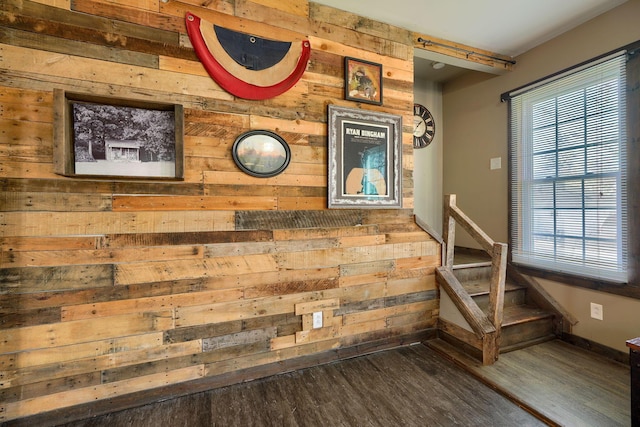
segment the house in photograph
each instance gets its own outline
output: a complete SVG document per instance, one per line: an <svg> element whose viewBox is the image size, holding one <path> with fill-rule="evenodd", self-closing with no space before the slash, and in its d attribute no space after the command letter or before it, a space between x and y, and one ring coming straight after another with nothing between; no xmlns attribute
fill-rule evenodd
<svg viewBox="0 0 640 427"><path fill-rule="evenodd" d="M640 138L640 0L487 1L383 0L109 1L0 1L0 178L3 187L0 220L0 425L114 425L361 426L488 425L640 426L640 155L637 142ZM362 139L351 160L339 156L332 144L348 133L328 118L332 108L358 112L359 128L370 132L372 117L394 117L393 132L382 135L385 157ZM271 136L255 153L271 160L274 140L287 149L283 167L261 171L234 150L234 140L253 131ZM349 95L345 58L376 69L374 99ZM125 126L117 113L70 107L89 103L139 109ZM351 198L347 203L330 203L334 187Z"/></svg>
<svg viewBox="0 0 640 427"><path fill-rule="evenodd" d="M125 141L111 140L106 140L105 142L106 160L110 161L139 162L140 160L140 148L142 144L138 141L124 140Z"/></svg>

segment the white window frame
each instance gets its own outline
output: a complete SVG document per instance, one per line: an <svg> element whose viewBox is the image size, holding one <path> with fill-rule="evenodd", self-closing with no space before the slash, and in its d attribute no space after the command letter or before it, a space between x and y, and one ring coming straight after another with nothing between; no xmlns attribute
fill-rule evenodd
<svg viewBox="0 0 640 427"><path fill-rule="evenodd" d="M626 283L628 279L627 265L626 154L625 52L618 52L606 57L509 93L510 109L510 187L511 209L510 226L512 263L524 266L618 283ZM563 147L561 127L557 106L559 99L566 94L595 86L613 78L617 79L614 96L618 104L617 115L610 119L606 137L594 137L589 132L587 107L574 122L584 121L582 142ZM551 122L549 134L544 137L543 142L555 144L545 151L540 150L541 143L534 136L534 110L545 101L553 103L555 116ZM599 206L587 189L589 185L604 185L598 191L608 202L602 204L608 208L615 205L615 221L604 222L598 215L611 210ZM570 185L581 190L566 194L581 194L580 208L570 204L557 190ZM607 147L599 152L605 160L620 162L614 172L610 163L601 168L591 167L589 161L595 159L598 147ZM566 216L576 220L578 212L582 220L581 225L564 220L564 226L572 231L560 230L559 225ZM541 157L546 155L555 171L547 176L549 169L541 166ZM611 149L611 129L618 127L614 132L618 153ZM574 167L561 166L563 153L566 163L576 162ZM565 156L582 150L584 158ZM540 192L543 187L551 190L547 193ZM575 172L582 166L583 172ZM615 186L610 185L615 179Z"/></svg>

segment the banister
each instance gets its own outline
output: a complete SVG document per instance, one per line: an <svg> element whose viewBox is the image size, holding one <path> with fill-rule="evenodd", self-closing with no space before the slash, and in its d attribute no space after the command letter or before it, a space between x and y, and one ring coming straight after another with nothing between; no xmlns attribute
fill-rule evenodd
<svg viewBox="0 0 640 427"><path fill-rule="evenodd" d="M496 329L497 340L499 341L503 319L504 296L506 285L507 255L507 244L501 243L494 243L493 247L492 266L492 273L490 281L489 306L489 319Z"/></svg>
<svg viewBox="0 0 640 427"><path fill-rule="evenodd" d="M489 320L476 303L465 291L462 285L455 276L451 270L445 267L440 267L436 269L436 274L441 277L444 284L443 288L454 304L458 309L469 325L478 339L482 339L496 331L495 326L491 324Z"/></svg>
<svg viewBox="0 0 640 427"><path fill-rule="evenodd" d="M443 267L436 270L438 275L443 280L445 290L478 338L483 340L483 363L490 364L498 358L500 335L503 318L504 297L506 282L507 256L507 245L493 240L461 210L456 206L456 194L445 195L443 237L446 253L444 257ZM488 316L480 310L464 288L453 274L455 239L455 232L456 224L458 224L481 245L480 246L492 257Z"/></svg>
<svg viewBox="0 0 640 427"><path fill-rule="evenodd" d="M456 206L455 205L450 207L451 211L451 215L462 228L474 238L482 247L486 251L492 256L494 241L489 236Z"/></svg>

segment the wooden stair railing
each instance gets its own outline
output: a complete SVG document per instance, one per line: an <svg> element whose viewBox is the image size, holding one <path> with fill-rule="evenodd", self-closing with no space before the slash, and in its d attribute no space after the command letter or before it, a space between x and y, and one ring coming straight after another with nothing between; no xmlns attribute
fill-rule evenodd
<svg viewBox="0 0 640 427"><path fill-rule="evenodd" d="M495 242L467 216L456 206L456 195L445 195L443 237L446 254L443 261L443 266L437 269L437 274L445 291L472 329L475 335L482 343L482 361L484 365L491 365L497 360L499 353L500 335L503 318L503 312L507 262L507 244ZM456 223L472 236L491 257L491 274L488 316L480 309L458 280L453 273Z"/></svg>

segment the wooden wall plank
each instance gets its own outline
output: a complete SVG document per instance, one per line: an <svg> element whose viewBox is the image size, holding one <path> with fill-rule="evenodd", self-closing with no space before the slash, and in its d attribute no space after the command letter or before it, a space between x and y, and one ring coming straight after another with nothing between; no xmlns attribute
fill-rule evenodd
<svg viewBox="0 0 640 427"><path fill-rule="evenodd" d="M225 99L232 99L230 95L222 90L211 78L196 76L177 75L174 73L126 64L119 64L105 61L43 51L4 44L0 44L0 49L5 59L5 67L13 72L32 73L37 69L39 74L47 74L51 76L97 81L104 83L119 84L130 87L145 88L151 90L161 86L164 90L195 95L205 95L212 98ZM137 76L132 81L131 76Z"/></svg>
<svg viewBox="0 0 640 427"><path fill-rule="evenodd" d="M0 420L9 420L52 410L58 407L60 401L64 401L68 406L91 402L97 399L106 399L113 395L130 393L164 385L187 381L202 377L202 366L195 366L176 370L123 381L118 383L105 384L92 388L92 393L87 393L86 388L53 394L52 397L44 396L23 401L9 403L5 405L3 414L0 414Z"/></svg>
<svg viewBox="0 0 640 427"><path fill-rule="evenodd" d="M222 184L247 185L286 186L298 186L321 187L326 187L326 175L290 175L285 173L269 178L261 178L249 176L242 172L230 172L208 171L202 171L204 184Z"/></svg>
<svg viewBox="0 0 640 427"><path fill-rule="evenodd" d="M81 41L69 40L59 37L53 37L35 33L0 27L0 42L28 48L40 49L53 52L97 59L109 58L114 62L152 68L159 68L159 63L157 55L141 53L135 53L115 48L95 45ZM72 29L75 34L78 29Z"/></svg>
<svg viewBox="0 0 640 427"><path fill-rule="evenodd" d="M103 317L107 317L125 314L132 314L141 311L149 311L161 306L165 309L198 305L205 301L212 303L217 303L229 301L238 300L243 297L243 291L240 287L235 289L229 289L183 294L177 294L166 296L143 298L132 300L115 301L81 305L76 305L62 308L61 319L62 322Z"/></svg>
<svg viewBox="0 0 640 427"><path fill-rule="evenodd" d="M17 304L10 307L0 307L0 324L7 329L59 322L61 317L61 311L59 307L53 307L34 309L21 309Z"/></svg>
<svg viewBox="0 0 640 427"><path fill-rule="evenodd" d="M180 343L163 345L158 343L158 334L151 334L156 344L142 348L130 349L113 348L107 347L108 352L104 353L105 348L99 348L105 343L101 341L96 343L95 357L79 358L73 361L63 361L46 364L39 363L28 367L4 371L7 385L14 387L37 384L43 381L50 381L78 375L85 372L100 371L104 372L117 366L121 369L129 371L142 363L164 361L173 357L175 363L180 358L182 362L181 367L195 365L188 362L184 357L199 351L203 345L200 340ZM42 349L30 353L43 353ZM78 348L80 345L73 345L68 348Z"/></svg>
<svg viewBox="0 0 640 427"><path fill-rule="evenodd" d="M201 186L174 182L167 183L161 182L118 182L102 180L88 181L83 180L63 179L58 175L55 179L35 179L31 178L23 179L16 179L8 178L0 180L5 191L15 192L68 193L81 193L89 196L98 193L108 194L117 193L121 194L134 193L175 194L173 195L192 194L196 191L202 191Z"/></svg>
<svg viewBox="0 0 640 427"><path fill-rule="evenodd" d="M282 254L278 259L280 268L294 269L300 266L312 266L318 268L329 266L362 262L373 262L388 259L407 258L423 251L435 251L437 244L429 242L416 242L418 243L395 244L389 245L385 244L350 248L350 247L333 250L321 250Z"/></svg>
<svg viewBox="0 0 640 427"><path fill-rule="evenodd" d="M96 212L91 213L75 212L34 212L24 213L12 212L0 213L0 217L4 226L0 232L0 237L21 236L43 236L94 235L124 233L170 232L227 231L234 229L234 213L230 211L216 211L178 212L169 212ZM49 224L56 224L56 229L50 229Z"/></svg>
<svg viewBox="0 0 640 427"><path fill-rule="evenodd" d="M40 3L54 7L70 10L70 6L71 0L34 0L34 2L39 3Z"/></svg>
<svg viewBox="0 0 640 427"><path fill-rule="evenodd" d="M157 311L131 314L111 317L108 322L93 319L80 321L74 321L49 325L42 325L4 330L0 330L0 352L11 352L42 348L48 348L74 344L99 339L114 338L118 336L130 335L169 329L173 326L173 313L169 311Z"/></svg>
<svg viewBox="0 0 640 427"><path fill-rule="evenodd" d="M159 6L160 0L110 0L107 2L114 4L123 5L144 10L153 11L159 11Z"/></svg>
<svg viewBox="0 0 640 427"><path fill-rule="evenodd" d="M99 372L92 372L75 375L59 379L51 379L22 386L16 386L0 390L0 399L4 402L15 402L21 400L27 400L49 394L54 390L58 392L87 387L96 386L100 384L101 376Z"/></svg>
<svg viewBox="0 0 640 427"><path fill-rule="evenodd" d="M360 33L365 33L373 36L396 41L405 45L409 45L413 43L412 34L410 31L381 22L365 18L346 11L340 10L314 2L309 4L309 14L311 19L322 22L330 22L334 25L353 30Z"/></svg>
<svg viewBox="0 0 640 427"><path fill-rule="evenodd" d="M306 210L310 211L317 210L327 207L327 197L307 197L303 198L297 197L278 197L278 209L287 210L299 210L301 211Z"/></svg>
<svg viewBox="0 0 640 427"><path fill-rule="evenodd" d="M39 163L41 167L45 166L45 162L48 162L51 157L52 151L51 147L34 145L17 146L17 145L0 146L0 154L8 158L12 158L17 170L20 170L18 165L15 163L18 161L28 164L28 163L35 164ZM8 175L12 173L8 167L5 171Z"/></svg>
<svg viewBox="0 0 640 427"><path fill-rule="evenodd" d="M227 243L252 242L253 243L271 241L273 234L270 230L249 230L245 231L220 231L186 232L150 233L128 234L110 234L105 236L99 241L100 247L117 248L146 246L191 245L201 244L208 245Z"/></svg>
<svg viewBox="0 0 640 427"><path fill-rule="evenodd" d="M5 212L12 211L106 211L111 210L112 201L111 195L99 194L83 194L24 192L19 193L13 192L0 192L0 202Z"/></svg>
<svg viewBox="0 0 640 427"><path fill-rule="evenodd" d="M223 13L213 10L186 4L182 2L169 2L161 4L161 12L166 15L173 17L184 22L184 18L189 11L210 22L224 22L224 26L229 29L275 40L290 41L302 40L306 39L304 28L284 28L278 22L278 26L257 22L253 17L247 18L242 18ZM271 21L273 23L278 21Z"/></svg>
<svg viewBox="0 0 640 427"><path fill-rule="evenodd" d="M51 123L53 116L53 100L50 93L44 93L36 91L4 87L0 93L0 104L2 107L0 110L0 118L8 120L16 120L32 122L36 122Z"/></svg>
<svg viewBox="0 0 640 427"><path fill-rule="evenodd" d="M252 0L253 3L257 3L266 7L276 9L287 13L301 16L306 18L309 14L309 5L308 1L304 0L295 0L286 2L282 2L278 0ZM236 8L241 7L242 1L236 0Z"/></svg>
<svg viewBox="0 0 640 427"><path fill-rule="evenodd" d="M244 211L240 211L236 212L236 229L240 230L247 229L269 229L273 230L288 229L306 229L336 227L354 227L362 224L363 218L361 212L354 210L323 210L325 211L305 212L303 214L293 211L262 212ZM309 233L314 233L311 229Z"/></svg>
<svg viewBox="0 0 640 427"><path fill-rule="evenodd" d="M306 314L310 314L319 311L323 311L329 309L339 308L340 304L339 299L335 298L320 300L301 303L295 304L295 314L297 315Z"/></svg>
<svg viewBox="0 0 640 427"><path fill-rule="evenodd" d="M171 196L114 196L113 201L113 210L118 212L125 211L172 211L187 210L191 211L198 210L225 210L225 211L238 209L247 210L275 210L277 207L277 200L272 197L255 197L248 199L244 197L190 196L185 196L178 198Z"/></svg>
<svg viewBox="0 0 640 427"><path fill-rule="evenodd" d="M0 293L29 293L47 291L55 291L73 289L87 289L113 285L113 265L80 265L45 267L7 268L0 269ZM9 258L3 250L1 259Z"/></svg>
<svg viewBox="0 0 640 427"><path fill-rule="evenodd" d="M37 29L47 32L46 27L62 24L87 29L93 29L105 34L111 34L111 37L102 37L105 42L127 43L130 39L140 39L165 43L170 50L172 46L178 46L180 38L178 34L167 26L154 28L136 23L130 23L125 20L115 20L103 17L98 14L85 13L81 9L88 1L73 0L72 9L51 7L45 3L25 0L20 2L21 6L20 11L22 16L46 19ZM129 8L130 16L145 16L143 12ZM105 5L104 3L100 5L96 2L92 2L97 8L102 9ZM74 31L69 32L69 37L75 39ZM83 39L82 30L77 38ZM111 5L114 9L119 8L115 5ZM147 14L146 16L155 16L152 14Z"/></svg>
<svg viewBox="0 0 640 427"><path fill-rule="evenodd" d="M269 309L264 309L256 310L255 306L256 300L246 300L218 305L203 305L176 309L176 326L178 328L210 323L220 323L251 318L261 316L270 316L293 312L293 301L297 300L300 296L295 295L293 296L282 296L278 301L274 301L270 304Z"/></svg>
<svg viewBox="0 0 640 427"><path fill-rule="evenodd" d="M177 17L168 16L159 13L151 12L152 8L141 9L131 6L129 2L123 2L119 5L110 2L83 0L74 0L72 4L72 10L90 15L99 16L120 21L132 23L157 29L163 29L174 32L184 30L184 20Z"/></svg>
<svg viewBox="0 0 640 427"><path fill-rule="evenodd" d="M356 313L346 314L342 317L343 321L343 325L348 325L365 322L369 322L388 318L403 314L417 311L424 312L438 307L438 301L432 302L434 301L422 301L411 304L401 305L397 305L374 310L370 310Z"/></svg>
<svg viewBox="0 0 640 427"><path fill-rule="evenodd" d="M48 150L50 156L52 152L51 137L52 127L51 123L34 122L29 124L31 130L26 136L22 132L23 126L27 123L20 120L1 119L0 122L0 133L3 137L1 145L3 147L9 145L18 148L22 146L38 146L44 143Z"/></svg>
<svg viewBox="0 0 640 427"><path fill-rule="evenodd" d="M275 253L277 250L275 242L270 241L268 242L242 242L231 245L223 243L207 245L205 251L205 257L209 258L222 257L230 255L250 255Z"/></svg>
<svg viewBox="0 0 640 427"><path fill-rule="evenodd" d="M115 282L121 285L126 284L174 280L212 276L227 276L233 274L244 274L273 271L277 262L271 254L247 255L220 257L205 259L191 259L167 261L162 263L152 262L144 262L116 265Z"/></svg>
<svg viewBox="0 0 640 427"><path fill-rule="evenodd" d="M235 0L208 0L206 3L201 0L183 0L181 2L189 5L201 7L227 14L232 15L234 12L234 8Z"/></svg>
<svg viewBox="0 0 640 427"><path fill-rule="evenodd" d="M156 347L162 343L162 332L157 332L141 335L120 337L104 340L100 340L60 347L56 347L24 351L14 354L1 356L0 363L8 370L17 370L29 368L41 365L47 365L60 364L80 359L97 358L110 355L120 351L133 351ZM21 382L14 382L14 384L27 384L26 380Z"/></svg>
<svg viewBox="0 0 640 427"><path fill-rule="evenodd" d="M258 342L270 342L271 339L277 337L277 327L270 327L262 329L253 329L248 331L235 333L233 334L220 337L203 339L202 347L204 352L215 350L221 348L229 347L233 346Z"/></svg>
<svg viewBox="0 0 640 427"><path fill-rule="evenodd" d="M241 280L245 288L244 298L248 299L279 295L285 295L315 291L319 291L336 288L339 284L338 276L339 272L337 268L327 268L325 269L319 269L301 270L280 272L273 274L263 274L261 278L256 275L242 275Z"/></svg>
<svg viewBox="0 0 640 427"><path fill-rule="evenodd" d="M378 234L378 225L367 225L369 226L347 227L328 227L308 229L309 228L299 229L279 229L273 230L273 236L274 240L298 240L302 239L331 238L361 236L373 234Z"/></svg>
<svg viewBox="0 0 640 427"><path fill-rule="evenodd" d="M253 354L231 358L218 362L205 364L205 376L211 376L239 370L253 366L257 366L312 354L330 350L338 347L340 342L336 339L335 339L287 348L283 348L276 352L261 353Z"/></svg>

